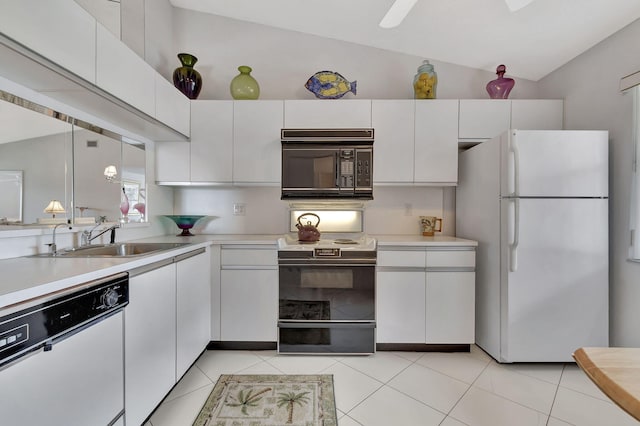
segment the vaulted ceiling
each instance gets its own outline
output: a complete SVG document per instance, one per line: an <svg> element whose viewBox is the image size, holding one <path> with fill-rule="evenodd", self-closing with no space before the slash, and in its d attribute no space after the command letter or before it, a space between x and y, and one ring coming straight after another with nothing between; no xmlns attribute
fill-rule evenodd
<svg viewBox="0 0 640 426"><path fill-rule="evenodd" d="M394 0L327 0L319 1L299 0L169 0L173 6L292 31L296 31L480 69L494 71L497 64L506 63L508 75L537 81L548 74L640 17L640 0L535 0L518 11L511 12L503 0L419 0L399 26L389 29L380 28L378 24L392 4Z"/></svg>

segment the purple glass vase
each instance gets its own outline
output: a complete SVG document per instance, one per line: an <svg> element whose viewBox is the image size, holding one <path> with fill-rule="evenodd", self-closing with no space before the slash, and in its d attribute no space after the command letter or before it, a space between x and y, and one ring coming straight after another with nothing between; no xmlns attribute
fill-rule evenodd
<svg viewBox="0 0 640 426"><path fill-rule="evenodd" d="M498 78L489 82L486 86L486 89L491 99L507 99L510 92L515 85L515 81L511 78L505 78L504 75L506 71L506 66L502 64L497 67L496 72Z"/></svg>
<svg viewBox="0 0 640 426"><path fill-rule="evenodd" d="M182 66L175 69L172 76L174 85L177 88L190 99L197 99L202 87L202 78L198 71L193 68L198 59L193 55L186 53L179 53L177 56L181 62Z"/></svg>

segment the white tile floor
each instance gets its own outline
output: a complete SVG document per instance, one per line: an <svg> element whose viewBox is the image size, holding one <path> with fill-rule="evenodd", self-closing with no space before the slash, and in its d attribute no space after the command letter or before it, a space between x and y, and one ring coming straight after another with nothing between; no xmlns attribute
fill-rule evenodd
<svg viewBox="0 0 640 426"><path fill-rule="evenodd" d="M379 352L372 356L342 357L278 355L275 351L206 351L152 415L146 426L190 426L217 380L220 374L333 374L339 422L339 426L465 426L592 426L613 426L638 425L636 421L611 402L590 381L575 364L499 364L474 345L470 353Z"/></svg>

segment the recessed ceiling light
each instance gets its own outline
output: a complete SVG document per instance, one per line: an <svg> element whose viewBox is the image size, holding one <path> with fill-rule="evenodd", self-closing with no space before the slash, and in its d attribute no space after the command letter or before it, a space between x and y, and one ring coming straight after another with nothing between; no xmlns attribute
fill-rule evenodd
<svg viewBox="0 0 640 426"><path fill-rule="evenodd" d="M415 4L418 0L396 0L380 22L379 26L383 28L393 28L399 25L404 19Z"/></svg>

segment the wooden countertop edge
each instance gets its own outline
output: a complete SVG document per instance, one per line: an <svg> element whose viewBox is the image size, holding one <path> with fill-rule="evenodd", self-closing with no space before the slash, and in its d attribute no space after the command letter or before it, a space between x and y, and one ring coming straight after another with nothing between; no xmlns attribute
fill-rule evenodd
<svg viewBox="0 0 640 426"><path fill-rule="evenodd" d="M596 386L616 404L626 412L637 420L640 420L640 402L638 398L624 388L608 375L604 369L604 366L598 366L589 355L588 351L601 348L580 348L573 353L573 357L579 366ZM628 367L621 366L615 367L620 370ZM615 348L605 348L608 349L617 349Z"/></svg>

